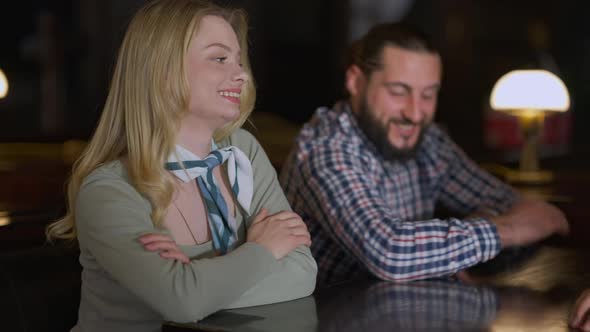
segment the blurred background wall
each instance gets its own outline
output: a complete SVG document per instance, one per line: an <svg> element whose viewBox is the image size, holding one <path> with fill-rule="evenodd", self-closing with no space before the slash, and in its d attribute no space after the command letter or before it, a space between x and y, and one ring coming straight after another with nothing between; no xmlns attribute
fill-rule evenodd
<svg viewBox="0 0 590 332"><path fill-rule="evenodd" d="M330 0L266 1L262 0L234 0L217 2L243 7L250 13L251 56L259 95L256 111L275 114L297 125L305 121L318 106L331 104L342 95L343 55L349 42L366 31L367 27L377 22L391 20L404 20L416 24L432 35L442 49L444 62L444 79L437 118L467 152L477 157L487 155L483 132L487 98L493 84L501 75L511 69L527 67L550 67L556 69L570 90L572 97L572 132L571 151L584 158L590 131L586 129L590 99L590 37L590 25L584 16L590 6L585 0L551 1L546 0L496 1L445 0L438 1ZM0 101L0 141L61 141L71 138L87 139L91 134L100 113L105 97L116 51L130 16L145 1L139 0L23 0L3 2L0 6L0 65L10 81L10 94Z"/></svg>
<svg viewBox="0 0 590 332"><path fill-rule="evenodd" d="M250 129L260 140L274 165L280 167L299 128L319 106L329 106L343 96L344 56L348 44L377 22L403 20L415 24L431 35L442 50L444 74L436 119L465 150L479 162L493 161L514 162L505 151L493 149L494 135L511 135L509 125L496 126L491 120L488 99L493 85L500 76L512 69L543 68L558 74L568 87L572 103L571 111L558 124L565 125L565 134L557 139L558 147L542 161L549 168L566 170L567 182L552 184L548 196L558 198L573 226L571 234L587 247L590 231L587 186L590 180L590 22L587 17L590 7L588 0L307 0L225 0L216 2L245 8L250 16L250 53L258 89L257 103ZM79 296L79 266L75 249L66 255L48 250L34 251L11 255L12 251L45 245L44 227L63 215L65 207L64 185L74 161L92 134L104 103L117 50L130 17L145 0L2 0L0 4L0 68L8 77L9 89L7 98L0 98L0 267L1 285L11 289L0 305L0 312L17 319L34 321L48 330L62 331L75 323ZM560 196L562 186L567 196Z"/></svg>

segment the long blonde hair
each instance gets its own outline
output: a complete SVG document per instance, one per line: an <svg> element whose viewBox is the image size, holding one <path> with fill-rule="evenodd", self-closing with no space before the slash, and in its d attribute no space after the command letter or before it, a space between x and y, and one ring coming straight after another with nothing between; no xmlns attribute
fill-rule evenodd
<svg viewBox="0 0 590 332"><path fill-rule="evenodd" d="M87 147L75 164L67 188L67 213L63 218L48 226L46 233L49 240L76 238L75 202L84 178L101 165L125 157L127 171L131 184L152 203L152 220L155 225L161 224L166 209L170 203L174 189L173 180L164 167L165 160L173 150L180 120L188 110L189 91L185 68L185 58L191 39L195 34L202 18L209 15L219 16L227 21L233 28L240 44L243 69L252 78L247 46L247 19L244 10L223 8L202 0L155 0L140 9L130 23L120 48L107 99L97 128ZM214 139L219 140L228 136L245 122L253 108L255 100L255 89L253 80L249 79L242 88L239 118L215 132Z"/></svg>

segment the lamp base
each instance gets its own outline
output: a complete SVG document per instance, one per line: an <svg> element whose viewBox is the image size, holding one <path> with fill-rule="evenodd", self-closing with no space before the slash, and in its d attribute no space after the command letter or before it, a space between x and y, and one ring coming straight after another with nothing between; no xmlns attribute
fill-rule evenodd
<svg viewBox="0 0 590 332"><path fill-rule="evenodd" d="M504 176L507 182L514 183L540 184L552 182L553 178L553 174L549 171L540 170L538 171L529 171L511 170L509 169Z"/></svg>
<svg viewBox="0 0 590 332"><path fill-rule="evenodd" d="M514 186L517 191L525 196L543 200L554 204L567 203L572 201L572 197L555 192L554 183L552 183L554 179L553 173L549 171L537 171L529 172L517 170L496 164L482 164L481 167L497 177L501 178L508 183Z"/></svg>
<svg viewBox="0 0 590 332"><path fill-rule="evenodd" d="M503 179L509 183L528 184L545 184L553 181L554 176L552 172L546 170L528 171L524 171L517 169L512 169L504 166L496 165L482 165L484 169L488 170L491 173Z"/></svg>

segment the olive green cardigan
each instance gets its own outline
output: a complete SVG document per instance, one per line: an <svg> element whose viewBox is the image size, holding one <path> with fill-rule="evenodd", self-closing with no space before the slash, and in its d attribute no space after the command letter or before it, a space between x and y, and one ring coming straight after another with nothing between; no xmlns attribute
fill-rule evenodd
<svg viewBox="0 0 590 332"><path fill-rule="evenodd" d="M236 208L236 222L238 226L238 247L227 255L215 257L211 241L201 245L180 247L192 259L188 265L173 260L161 258L158 253L146 251L137 240L143 233L168 232L162 228L155 228L150 218L151 204L129 182L124 168L118 160L98 168L85 179L80 189L76 204L76 222L81 253L80 260L83 267L82 278L82 291L78 322L72 331L159 331L163 320L182 322L195 321L221 309L266 304L299 298L311 294L314 288L317 267L308 247L301 246L279 261L265 247L245 241L247 228L254 216L264 207L271 213L291 209L277 180L276 173L260 145L250 133L240 129L229 138L219 143L220 147L234 145L241 149L251 160L254 174L254 193L250 214Z"/></svg>

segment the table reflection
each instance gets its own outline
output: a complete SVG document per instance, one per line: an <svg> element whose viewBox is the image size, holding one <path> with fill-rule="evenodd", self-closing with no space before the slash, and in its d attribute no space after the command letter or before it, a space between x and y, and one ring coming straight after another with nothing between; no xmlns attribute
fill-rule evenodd
<svg viewBox="0 0 590 332"><path fill-rule="evenodd" d="M543 292L522 288L507 288L505 289L497 289L496 292L500 300L500 307L493 323L489 330L495 332L529 332L538 331L551 332L570 331L567 324L570 309L574 302L577 293L567 289L555 289L549 292Z"/></svg>
<svg viewBox="0 0 590 332"><path fill-rule="evenodd" d="M166 323L161 330L164 332L187 331L214 331L218 332L225 331L256 332L278 331L285 332L313 332L318 331L318 322L317 317L316 304L314 296L310 296L300 299L284 302L274 304L228 310L221 311L214 314L197 323L184 324Z"/></svg>
<svg viewBox="0 0 590 332"><path fill-rule="evenodd" d="M576 296L575 292L567 289L554 289L548 293L519 287L497 287L469 285L458 281L425 281L400 284L376 281L371 283L354 287L340 285L320 291L316 296L318 311L319 331L493 331L500 332L523 331L568 331L567 322L568 311ZM342 291L339 287L346 287L347 291Z"/></svg>
<svg viewBox="0 0 590 332"><path fill-rule="evenodd" d="M303 332L328 331L469 331L521 332L536 331L568 331L567 323L568 311L576 296L576 292L566 288L554 288L550 291L542 291L519 287L497 287L467 284L459 281L443 280L396 283L373 280L360 280L342 283L317 290L313 296L293 301L263 306L222 311L194 324L179 326L165 325L163 331L259 331L299 331Z"/></svg>
<svg viewBox="0 0 590 332"><path fill-rule="evenodd" d="M492 288L471 286L456 282L442 281L425 281L399 284L388 282L374 282L365 287L358 287L356 291L337 294L338 289L327 289L324 293L320 292L317 297L319 321L319 331L432 331L476 331L489 326L495 319L499 304L496 292Z"/></svg>

